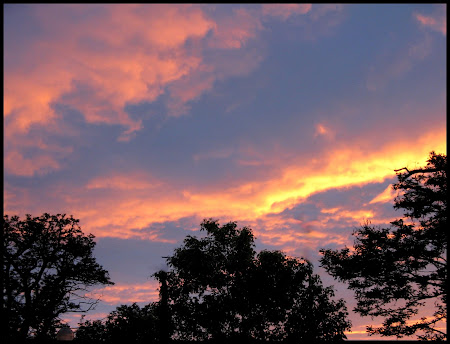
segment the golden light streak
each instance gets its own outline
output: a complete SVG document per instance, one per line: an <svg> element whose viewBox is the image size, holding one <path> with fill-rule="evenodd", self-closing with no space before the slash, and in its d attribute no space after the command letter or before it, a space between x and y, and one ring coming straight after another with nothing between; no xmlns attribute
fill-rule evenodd
<svg viewBox="0 0 450 344"><path fill-rule="evenodd" d="M224 186L219 182L199 188L186 185L182 191L168 181L162 182L143 172L134 172L128 176L124 175L110 175L102 182L100 176L94 178L86 184L85 188L75 193L74 197L68 195L66 201L74 212L96 236L155 238L158 233L141 231L155 223L178 220L185 217L207 218L211 217L230 220L253 221L266 215L281 212L292 207L313 194L333 189L346 188L379 182L396 175L394 170L404 166L424 165L431 150L446 152L445 128L441 128L425 134L413 142L396 142L371 152L363 152L344 147L330 152L321 160L310 166L303 161L301 164L284 166L277 175L272 176L268 179L255 180L250 183L245 181L239 185L239 180L233 181L234 186ZM376 217L373 209L350 210L341 208L339 209L323 209L324 214L329 213L335 217L361 222Z"/></svg>
<svg viewBox="0 0 450 344"><path fill-rule="evenodd" d="M278 174L271 174L269 179L256 179L250 183L246 181L240 184L238 178L233 182L233 186L225 186L219 181L212 185L206 185L199 189L188 185L182 190L167 180L161 181L144 171L93 177L83 188L79 188L64 192L57 208L71 209L71 213L82 220L82 227L98 237L138 238L162 242L172 243L177 240L163 236L163 231L151 228L152 224L174 221L187 217L201 219L210 217L219 218L221 222L235 220L252 223L258 219L262 220L266 229L279 228L283 223L299 230L305 228L319 232L326 230L329 220L338 218L352 226L368 219L377 222L394 220L381 218L372 208L368 209L350 210L344 207L324 208L321 213L326 217L317 222L301 223L272 216L292 207L313 194L336 188L344 188L382 181L395 175L394 169L406 166L424 165L430 151L446 152L445 129L441 128L425 134L412 142L396 142L369 153L354 151L344 147L328 153L324 158L309 166L303 160L302 164L283 166ZM7 201L9 210L14 212L47 211L39 208L41 202L35 199L36 195L28 194L25 203L11 202L12 198L8 196ZM288 233L274 235L262 232L258 234L265 242L273 239L280 243L287 243L291 240L302 241L316 240L304 233L302 238ZM331 239L341 241L345 239L336 237Z"/></svg>
<svg viewBox="0 0 450 344"><path fill-rule="evenodd" d="M397 193L394 189L393 191L392 185L389 185L383 192L378 195L373 199L368 204L393 202L394 199L397 195Z"/></svg>

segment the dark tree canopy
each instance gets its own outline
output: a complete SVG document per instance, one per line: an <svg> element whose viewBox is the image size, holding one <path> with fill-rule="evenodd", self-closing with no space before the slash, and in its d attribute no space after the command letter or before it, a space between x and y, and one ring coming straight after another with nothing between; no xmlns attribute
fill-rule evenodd
<svg viewBox="0 0 450 344"><path fill-rule="evenodd" d="M85 236L78 225L79 220L59 214L55 215L44 214L39 217L32 217L28 214L23 221L17 216L4 215L3 230L3 285L2 306L3 320L5 327L3 336L8 338L25 339L32 330L39 337L52 337L55 332L55 326L59 324L58 316L63 313L77 311L86 311L92 308L98 300L89 299L85 294L89 286L100 284L113 284L109 278L108 272L99 265L93 255L95 244L93 235Z"/></svg>
<svg viewBox="0 0 450 344"><path fill-rule="evenodd" d="M145 344L158 342L159 322L157 312L157 303L151 303L141 308L135 303L131 305L122 305L116 308L116 310L110 313L105 320L85 321L81 320L76 335L76 341L80 343L140 343Z"/></svg>
<svg viewBox="0 0 450 344"><path fill-rule="evenodd" d="M206 232L206 237L200 239L188 235L182 247L176 249L173 255L167 259L170 268L169 272L160 272L154 275L160 280L164 279L167 284L167 305L170 316L169 331L173 338L187 340L212 340L216 342L228 342L232 340L266 340L294 342L305 340L340 340L346 338L343 332L350 328L350 323L347 319L348 314L343 300L333 301L334 293L332 287L324 288L318 275L313 274L312 265L306 260L289 257L279 251L262 251L256 255L252 230L246 227L239 229L233 221L220 227L217 221L205 220L201 225L201 230Z"/></svg>
<svg viewBox="0 0 450 344"><path fill-rule="evenodd" d="M400 192L395 201L395 209L404 209L404 218L391 222L391 226L386 228L373 227L368 223L354 233L356 237L353 252L348 247L339 251L329 250L321 250L322 254L321 264L335 278L348 283L350 289L355 290L358 303L355 310L364 316L383 317L384 321L381 327L368 327L369 334L377 334L401 337L416 334L419 339L446 339L446 333L438 329L438 325L445 326L447 315L447 262L446 258L447 248L447 156L431 152L427 165L423 168L411 170L404 168L396 170L398 181L392 187ZM434 304L435 310L431 317L413 321L414 317L425 303L429 306Z"/></svg>

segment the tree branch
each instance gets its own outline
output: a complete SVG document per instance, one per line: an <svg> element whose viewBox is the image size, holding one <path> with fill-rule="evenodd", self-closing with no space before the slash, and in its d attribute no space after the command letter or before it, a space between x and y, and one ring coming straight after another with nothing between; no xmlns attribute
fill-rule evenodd
<svg viewBox="0 0 450 344"><path fill-rule="evenodd" d="M411 171L406 167L402 167L404 168L393 170L396 172L403 171L401 170L406 170L407 172L406 176L404 176L405 179L410 177L412 175L419 173L429 173L441 171L441 169L434 168L424 169L419 169L411 170Z"/></svg>

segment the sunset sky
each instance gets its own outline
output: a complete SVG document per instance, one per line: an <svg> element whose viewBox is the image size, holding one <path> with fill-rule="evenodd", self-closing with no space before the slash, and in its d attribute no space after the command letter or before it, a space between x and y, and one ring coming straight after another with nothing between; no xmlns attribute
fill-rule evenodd
<svg viewBox="0 0 450 344"><path fill-rule="evenodd" d="M367 219L374 224L386 224L403 214L392 209L394 195L389 185L396 181L394 169L423 166L431 150L446 154L446 6L442 4L383 5L277 4L174 5L4 4L4 213L10 215L69 213L80 220L82 231L96 235L95 255L116 285L92 291L103 300L87 318L100 319L120 304L145 303L157 300L157 283L149 276L166 265L162 256L169 256L187 235L204 235L198 231L203 218L217 218L221 224L236 220L239 227L250 226L255 232L257 249L276 249L311 260L326 285L335 285L337 297L346 299L353 327L348 339L367 339L365 325L381 323L381 319L362 318L350 310L356 305L351 292L319 268L319 248L342 248L353 243L352 232ZM75 327L80 316L68 314L64 317Z"/></svg>

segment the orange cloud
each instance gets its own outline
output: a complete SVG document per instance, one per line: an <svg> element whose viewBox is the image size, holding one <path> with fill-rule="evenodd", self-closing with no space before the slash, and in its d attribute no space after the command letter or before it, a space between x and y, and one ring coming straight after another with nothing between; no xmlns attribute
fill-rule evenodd
<svg viewBox="0 0 450 344"><path fill-rule="evenodd" d="M81 110L88 123L120 124L127 128L122 137L126 138L141 127L140 121L130 117L123 109L126 102L153 101L168 88L182 103L194 99L211 87L215 77L224 78L235 73L248 73L248 69L230 64L223 68L221 59L216 65L206 64L202 59L200 42L203 37L209 46L215 39L217 48L233 50L245 46L245 42L254 37L261 26L258 17L251 19L251 12L243 10L232 11L234 16L212 20L197 6L157 5L153 6L121 5L87 7L82 5L36 6L38 15L46 29L52 32L44 50L32 44L29 51L42 51L46 63L39 61L25 72L15 69L5 71L5 134L6 138L5 169L8 173L26 176L61 168L60 157L70 153L70 147L55 155L54 146L38 143L42 153L26 158L23 151L37 142L25 132L38 123L50 131L57 131L59 118L49 104L59 100ZM393 170L407 163L424 162L431 150L446 151L446 130L429 127L430 131L415 139L397 137L395 141L375 149L360 144L357 137L353 142L336 144L320 159L292 158L292 153L283 148L276 149L269 154L258 147L243 147L240 152L227 149L194 154L193 160L229 157L239 165L254 166L266 166L268 172L262 177L217 182L200 187L186 183L183 189L169 181L160 181L143 172L130 171L129 175L123 174L97 175L83 186L62 195L58 207L68 207L96 236L131 237L165 241L158 231L143 231L152 224L192 216L252 220L287 209L313 194L333 188L340 188L382 181L394 175ZM189 38L200 46L189 53L182 44ZM319 123L315 129L324 136L332 130L325 124ZM37 209L41 203L31 199L29 204L20 205L25 209ZM70 16L82 16L85 26L71 23ZM95 7L102 15L84 16ZM157 30L171 42L166 42L153 33ZM170 28L161 28L162 22L175 22ZM250 57L244 66L251 66L254 61ZM147 25L146 18L153 18L152 23ZM29 82L21 89L24 80ZM35 88L41 91L33 95Z"/></svg>
<svg viewBox="0 0 450 344"><path fill-rule="evenodd" d="M305 233L298 233L293 229L287 233L281 230L271 233L262 231L257 229L255 232L257 238L264 244L278 246L282 248L283 252L291 254L298 255L298 252L305 252L305 248L316 252L320 248L332 243L339 245L348 245L348 235L337 234L326 231L321 232L319 231L313 231ZM305 256L305 253L300 253L301 256ZM311 257L305 257L311 259ZM278 226L282 223L281 221Z"/></svg>
<svg viewBox="0 0 450 344"><path fill-rule="evenodd" d="M397 196L397 192L394 190L393 190L391 185L389 185L383 192L378 195L373 199L369 202L369 204L378 203L380 202L381 203L393 202L394 198Z"/></svg>
<svg viewBox="0 0 450 344"><path fill-rule="evenodd" d="M377 150L370 152L358 150L355 146L349 147L335 148L321 161L309 166L302 163L284 167L283 176L266 184L265 201L258 210L263 213L269 211L272 205L291 199L293 205L296 199L306 197L316 192L332 188L337 188L355 185L361 185L372 182L381 182L386 178L395 175L393 170L409 162L425 161L432 149L442 152L446 152L446 133L444 128L424 134L413 143L407 141L393 142ZM283 210L283 208L272 208L274 212ZM286 208L286 203L281 205Z"/></svg>
<svg viewBox="0 0 450 344"><path fill-rule="evenodd" d="M322 135L327 133L328 131L322 124L318 124L316 127L316 132L317 134L321 134Z"/></svg>
<svg viewBox="0 0 450 344"><path fill-rule="evenodd" d="M357 323L353 322L351 331L345 332L348 340L376 340L380 341L385 340L390 340L383 336L377 335L370 336L367 334L366 327L369 326L378 327L382 326L382 319L375 318L371 319L367 317L359 317L354 319L357 320ZM420 308L420 314L406 321L406 325L411 325L419 322L423 317L426 321L434 318L432 315L436 309L434 307L431 302L427 302L424 307ZM435 329L446 332L446 319L437 323L436 324ZM398 341L405 340L416 340L415 334L410 337L404 337ZM421 331L419 331L416 334L425 334Z"/></svg>
<svg viewBox="0 0 450 344"><path fill-rule="evenodd" d="M16 150L11 150L5 155L4 159L5 167L8 172L18 176L25 176L27 177L32 176L37 173L41 174L45 174L52 170L56 170L60 168L60 163L49 154L40 154L36 156L28 158L24 157L21 153Z"/></svg>
<svg viewBox="0 0 450 344"><path fill-rule="evenodd" d="M396 175L394 170L407 165L424 164L431 150L446 152L446 132L444 127L430 131L412 141L408 140L392 142L373 151L359 150L355 142L346 145L342 144L329 151L321 160L306 163L303 158L288 161L272 172L252 181L236 178L230 182L217 180L212 184L202 184L198 186L180 181L176 183L166 180L159 180L147 172L138 171L94 177L82 187L77 187L72 190L54 192L56 208L70 209L71 213L84 221L81 226L98 237L138 238L164 242L175 242L168 239L158 230L150 228L152 224L168 221L176 221L185 217L193 217L201 219L207 217L219 218L222 222L227 220L252 221L265 218L269 214L279 213L294 206L313 194L336 188L344 188L371 183L381 182ZM373 210L364 208L357 212L349 212L344 209L324 210L334 217L338 216L362 223L366 218L377 217ZM37 213L47 211L48 204L44 205L31 194L28 202L16 207L12 202L10 211L24 209ZM318 225L312 230L321 231L322 227ZM280 239L279 241L287 242L292 239Z"/></svg>
<svg viewBox="0 0 450 344"><path fill-rule="evenodd" d="M123 130L117 140L127 141L143 128L143 119L130 116L125 110L125 105L142 102L153 102L163 94L168 93L167 107L169 116L179 116L186 113L189 108L188 103L196 99L213 87L216 80L250 73L263 60L260 52L245 48L250 40L255 39L263 29L262 18L268 15L283 19L295 14L308 14L311 10L311 4L265 4L255 9L237 8L224 15L211 8L207 10L202 5L176 4L66 4L62 5L41 4L30 6L33 18L39 27L36 38L26 43L26 55L13 47L5 46L5 56L10 62L4 72L4 109L6 141L5 155L7 162L5 169L7 173L29 176L61 168L61 157L52 155L49 147L43 148L39 158L26 158L25 150L36 145L24 143L32 128L38 128L41 134L51 136L67 136L69 131L77 130L68 126L65 118L55 110L55 104L62 104L80 112L86 122L90 124L119 125ZM241 53L232 56L219 54L215 59L206 61L204 57L204 49L237 51ZM317 12L328 11L324 5L317 7ZM185 45L189 41L189 50Z"/></svg>
<svg viewBox="0 0 450 344"><path fill-rule="evenodd" d="M334 130L330 129L331 128L327 125L323 123L319 123L315 125L315 137L321 136L327 139L333 139L335 138L335 134Z"/></svg>
<svg viewBox="0 0 450 344"><path fill-rule="evenodd" d="M23 150L29 147L19 143L28 135L32 127L39 127L39 131L54 135L66 135L65 119L55 112L53 104L61 103L79 111L87 123L113 125L119 125L124 129L118 140L128 140L138 131L142 129L142 120L131 117L124 109L127 103L154 102L162 93L169 92L169 115L180 115L186 112L186 103L198 97L213 86L215 79L248 72L260 62L258 58L237 58L230 61L233 66L223 67L221 60L205 63L202 54L205 44L211 47L213 42L221 49L239 49L261 29L258 19L253 17L243 10L234 11L231 16L217 19L217 23L206 14L201 6L184 4L174 5L159 4L143 5L111 4L107 5L41 5L32 5L33 16L40 26L43 37L29 43L27 53L15 58L13 49L5 47L6 57L11 61L17 60L17 64L5 69L4 105L5 129L9 146L22 145L14 150L5 149L7 173L29 176L42 172L44 165L48 170L61 168L57 160L48 160L46 165L40 162L52 155L43 153L43 159L26 159ZM185 49L186 40L197 42L194 49ZM209 33L213 34L213 39L206 39Z"/></svg>
<svg viewBox="0 0 450 344"><path fill-rule="evenodd" d="M44 123L56 116L49 105L64 95L64 102L72 105L83 113L87 122L94 123L119 124L133 131L140 130L140 122L132 119L122 110L126 102L153 101L164 92L163 87L175 81L182 81L200 68L211 74L197 82L189 84L178 83L172 86L172 91L181 102L189 101L212 86L214 66L205 66L202 60L201 48L188 54L183 45L189 39L202 39L211 31L215 36L209 43L229 42L221 44L221 48L239 49L245 41L254 37L261 26L245 10L235 10L233 16L224 18L219 24L207 17L201 7L187 4L173 5L138 5L114 4L110 5L40 5L32 7L44 29L49 30L45 46L34 44L30 48L34 61L25 61L36 68L22 72L18 69L5 70L5 116L15 115L21 129L25 130L33 123ZM82 22L70 20L76 14ZM36 60L41 55L44 60Z"/></svg>
<svg viewBox="0 0 450 344"><path fill-rule="evenodd" d="M353 211L338 208L324 209L320 211L323 213L329 214L333 214L333 218L337 220L341 218L349 218L357 221L361 221L375 217L374 216L374 212L371 210L362 210L364 209Z"/></svg>

